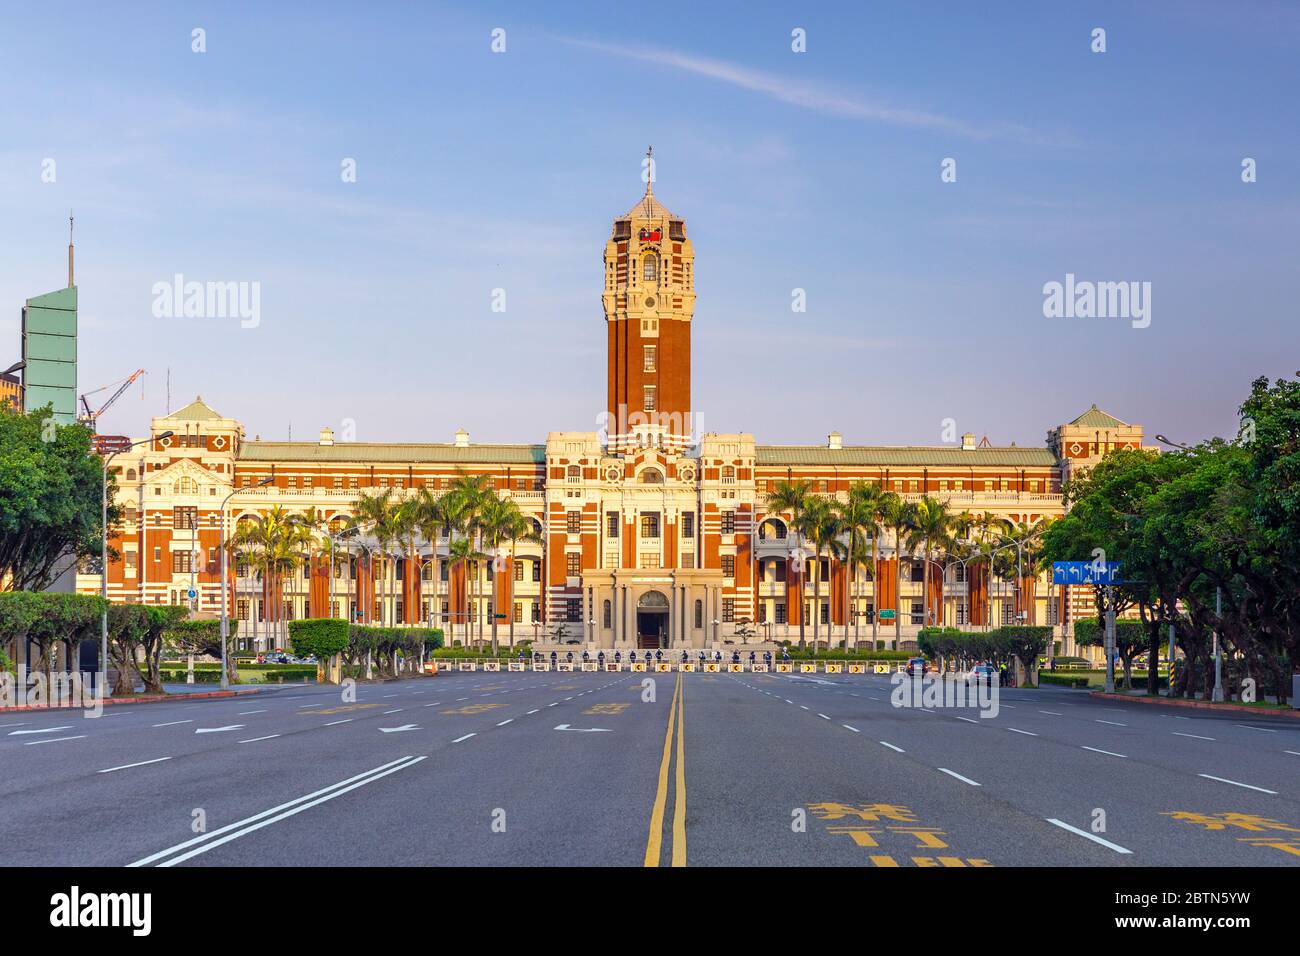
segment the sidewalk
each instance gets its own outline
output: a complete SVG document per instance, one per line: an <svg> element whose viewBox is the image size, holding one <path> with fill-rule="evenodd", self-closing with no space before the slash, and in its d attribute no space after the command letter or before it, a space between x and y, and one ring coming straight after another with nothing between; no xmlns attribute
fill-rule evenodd
<svg viewBox="0 0 1300 956"><path fill-rule="evenodd" d="M203 690L201 685L179 685L165 684L164 689L170 692L165 695L138 695L133 697L107 698L102 701L104 706L154 703L166 701L176 701L233 697L256 695L263 688L233 689L225 691L217 690ZM15 712L58 710L83 710L88 708L81 704L66 705L26 704L24 705L0 707L0 714Z"/></svg>
<svg viewBox="0 0 1300 956"><path fill-rule="evenodd" d="M1098 699L1112 700L1228 712L1250 713L1259 716L1277 716L1293 718L1300 718L1300 709L1268 708L1230 703L1217 703L1209 701L1180 698L1170 698L1161 696L1153 697L1146 695L1132 695L1121 693L1106 693L1102 691L1091 691L1088 696Z"/></svg>

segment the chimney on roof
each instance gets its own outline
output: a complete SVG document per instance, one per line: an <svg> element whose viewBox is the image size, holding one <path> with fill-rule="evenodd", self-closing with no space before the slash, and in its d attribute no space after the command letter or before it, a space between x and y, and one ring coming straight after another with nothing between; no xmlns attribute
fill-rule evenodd
<svg viewBox="0 0 1300 956"><path fill-rule="evenodd" d="M973 433L965 433L962 437L962 444L961 446L963 450L972 450L976 447L975 436Z"/></svg>
<svg viewBox="0 0 1300 956"><path fill-rule="evenodd" d="M828 439L827 448L833 450L838 450L842 449L842 437L840 433L836 431L829 434Z"/></svg>
<svg viewBox="0 0 1300 956"><path fill-rule="evenodd" d="M455 434L454 443L455 447L464 448L469 446L469 433L462 428L457 430Z"/></svg>
<svg viewBox="0 0 1300 956"><path fill-rule="evenodd" d="M325 427L320 430L319 437L319 445L324 446L332 446L334 443L334 434L332 428Z"/></svg>

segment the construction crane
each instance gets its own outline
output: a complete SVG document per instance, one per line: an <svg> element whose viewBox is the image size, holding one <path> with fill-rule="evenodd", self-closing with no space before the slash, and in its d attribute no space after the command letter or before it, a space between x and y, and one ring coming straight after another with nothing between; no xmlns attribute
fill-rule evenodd
<svg viewBox="0 0 1300 956"><path fill-rule="evenodd" d="M90 427L93 431L97 431L97 419L138 379L147 372L142 368L137 370L120 384L108 399L96 410L92 410L88 401L88 397L113 387L116 382L88 392L81 395L80 400L84 410L77 420Z"/></svg>

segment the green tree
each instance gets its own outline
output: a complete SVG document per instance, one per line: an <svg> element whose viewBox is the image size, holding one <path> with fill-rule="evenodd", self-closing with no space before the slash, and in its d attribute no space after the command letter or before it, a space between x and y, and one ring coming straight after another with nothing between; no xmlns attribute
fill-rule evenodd
<svg viewBox="0 0 1300 956"><path fill-rule="evenodd" d="M81 424L55 425L50 405L24 414L0 413L0 589L40 591L48 587L63 572L80 560L99 558L102 543L101 498L103 477L101 459L91 451L91 432ZM109 485L109 527L120 519L121 510L110 503L116 486L110 474Z"/></svg>

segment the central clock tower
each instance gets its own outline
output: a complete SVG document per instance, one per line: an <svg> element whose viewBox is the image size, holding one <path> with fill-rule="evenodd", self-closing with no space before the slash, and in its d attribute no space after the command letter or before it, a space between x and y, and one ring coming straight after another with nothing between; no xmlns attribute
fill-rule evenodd
<svg viewBox="0 0 1300 956"><path fill-rule="evenodd" d="M613 455L644 446L679 451L690 445L692 428L690 377L691 322L694 308L693 249L685 231L684 220L666 209L653 194L653 152L647 151L645 195L626 213L614 220L612 234L605 247L603 305L608 341L608 452Z"/></svg>

